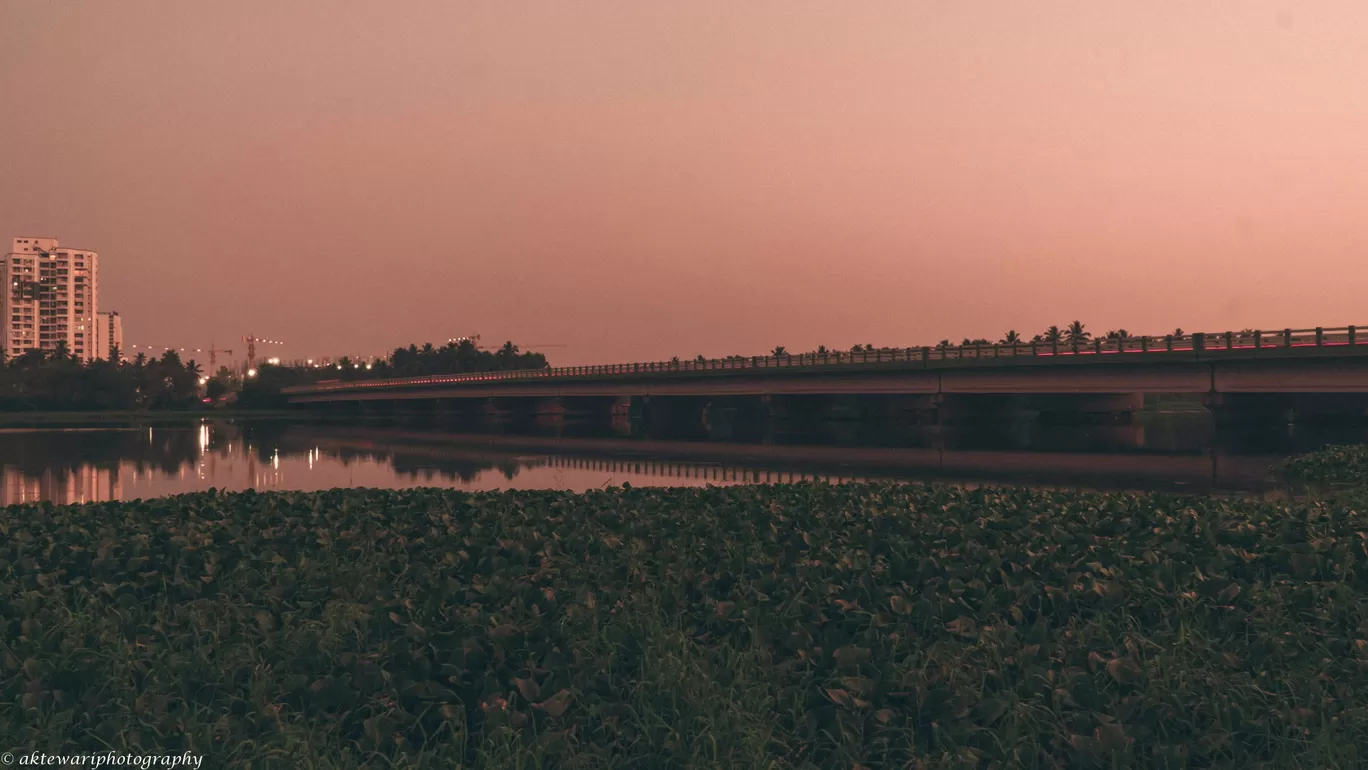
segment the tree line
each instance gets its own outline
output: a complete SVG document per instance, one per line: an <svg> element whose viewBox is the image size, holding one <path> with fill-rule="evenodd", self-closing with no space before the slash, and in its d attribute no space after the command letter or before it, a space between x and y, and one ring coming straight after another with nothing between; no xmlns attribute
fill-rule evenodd
<svg viewBox="0 0 1368 770"><path fill-rule="evenodd" d="M182 362L177 352L168 350L159 358L150 358L140 353L130 361L120 361L116 351L110 358L86 362L69 354L63 345L53 351L31 350L12 358L0 355L0 411L91 411L189 408L199 403L200 367L194 360Z"/></svg>
<svg viewBox="0 0 1368 770"><path fill-rule="evenodd" d="M550 365L542 353L524 352L510 340L494 351L480 348L470 339L437 347L430 343L397 348L386 358L364 365L347 357L340 358L334 365L322 367L278 365L261 365L256 376L245 383L238 397L238 406L245 408L281 408L287 404L288 398L283 392L285 388L332 380L355 381L511 370L544 369Z"/></svg>
<svg viewBox="0 0 1368 770"><path fill-rule="evenodd" d="M1094 336L1081 321L1075 321L1065 327L1051 326L1027 340L1015 330L1009 330L996 343L986 338L964 338L958 345L964 347L1002 345L1037 344L1070 346L1087 344L1094 340ZM791 353L784 345L774 347L769 355L775 357L792 356L833 355L845 351L819 346L814 350L799 354ZM1126 341L1135 338L1125 328L1107 331L1102 339ZM848 350L853 353L870 352L880 349L871 344L855 344ZM958 346L948 338L941 340L934 348L947 349ZM1186 339L1187 335L1182 328L1177 328L1169 335L1179 341ZM1247 330L1240 335L1252 334L1254 330ZM706 360L700 354L696 360L700 362ZM882 350L892 349L885 346Z"/></svg>
<svg viewBox="0 0 1368 770"><path fill-rule="evenodd" d="M510 340L495 350L482 349L471 340L462 340L437 347L430 343L397 348L387 357L365 368L345 357L337 362L338 378L349 380L408 377L510 370L543 369L550 365L542 353L524 352Z"/></svg>
<svg viewBox="0 0 1368 770"><path fill-rule="evenodd" d="M511 340L496 350L484 350L467 340L438 347L428 344L396 348L391 355L366 367L345 358L328 368L263 364L245 381L231 374L226 366L207 378L194 360L182 361L177 351L168 350L156 359L141 353L125 362L115 350L108 360L84 361L69 354L62 344L55 351L31 350L10 358L0 350L0 411L44 411L169 410L202 407L206 396L211 402L239 387L236 404L243 408L280 408L286 404L283 388L331 379L357 380L522 369L543 369L549 365L543 353L523 352Z"/></svg>

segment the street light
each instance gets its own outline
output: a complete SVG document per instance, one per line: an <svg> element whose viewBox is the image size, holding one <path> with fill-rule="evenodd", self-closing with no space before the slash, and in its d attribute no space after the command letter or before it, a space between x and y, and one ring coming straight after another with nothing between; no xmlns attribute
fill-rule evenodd
<svg viewBox="0 0 1368 770"><path fill-rule="evenodd" d="M257 376L257 370L254 368L252 368L247 370L247 376L250 378Z"/></svg>

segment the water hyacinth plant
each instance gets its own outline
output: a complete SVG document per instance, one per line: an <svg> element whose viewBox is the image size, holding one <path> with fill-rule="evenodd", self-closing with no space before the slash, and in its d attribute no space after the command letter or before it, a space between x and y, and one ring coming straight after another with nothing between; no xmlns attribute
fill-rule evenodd
<svg viewBox="0 0 1368 770"><path fill-rule="evenodd" d="M128 503L11 507L0 514L0 733L24 751L189 750L223 766L900 768L1363 767L1368 739L1368 580L1364 514L1329 504L920 485L809 483L725 488L482 493L435 490L199 494Z"/></svg>
<svg viewBox="0 0 1368 770"><path fill-rule="evenodd" d="M1328 446L1316 451L1296 456L1283 463L1282 470L1285 477L1290 481L1307 485L1368 487L1368 447L1359 445Z"/></svg>

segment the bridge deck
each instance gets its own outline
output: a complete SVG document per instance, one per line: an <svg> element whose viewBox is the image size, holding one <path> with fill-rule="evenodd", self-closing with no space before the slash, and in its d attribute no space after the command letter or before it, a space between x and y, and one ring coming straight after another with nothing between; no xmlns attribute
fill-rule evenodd
<svg viewBox="0 0 1368 770"><path fill-rule="evenodd" d="M1368 342L1355 326L1343 328L1193 335L1183 340L1155 337L1100 340L1080 346L1033 343L1010 345L905 348L819 354L640 363L332 382L286 389L292 403L430 398L625 396L642 395L861 394L1050 393L1368 392Z"/></svg>

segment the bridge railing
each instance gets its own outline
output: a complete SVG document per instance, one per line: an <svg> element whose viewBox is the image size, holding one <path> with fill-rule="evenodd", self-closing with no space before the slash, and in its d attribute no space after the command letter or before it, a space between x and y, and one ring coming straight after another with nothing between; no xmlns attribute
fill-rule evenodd
<svg viewBox="0 0 1368 770"><path fill-rule="evenodd" d="M282 389L288 394L474 382L750 369L852 366L891 363L970 362L1013 357L1057 358L1119 354L1154 355L1216 351L1270 351L1290 348L1368 345L1368 338L1358 326L1327 328L1233 331L1176 335L1109 337L1026 341L819 352L800 354L661 361L518 370L327 382Z"/></svg>

